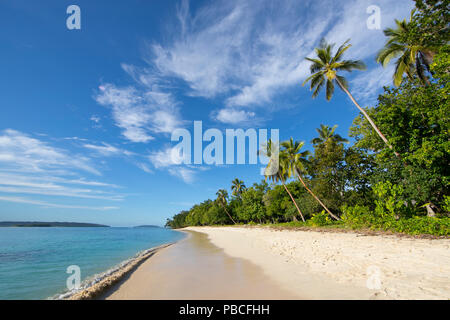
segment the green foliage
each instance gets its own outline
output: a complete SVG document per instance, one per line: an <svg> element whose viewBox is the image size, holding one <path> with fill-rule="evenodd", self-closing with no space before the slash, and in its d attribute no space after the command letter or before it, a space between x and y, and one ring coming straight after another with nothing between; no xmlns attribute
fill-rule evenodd
<svg viewBox="0 0 450 320"><path fill-rule="evenodd" d="M373 189L374 194L377 198L375 201L375 215L383 220L393 220L398 219L400 215L405 216L407 211L402 197L404 190L402 186L393 184L388 181L384 182L381 182L375 185Z"/></svg>
<svg viewBox="0 0 450 320"><path fill-rule="evenodd" d="M393 231L397 232L410 234L414 235L423 234L427 234L439 236L446 236L450 235L450 218L443 218L421 217L416 216L409 219L402 219L394 223L392 227Z"/></svg>
<svg viewBox="0 0 450 320"><path fill-rule="evenodd" d="M344 205L342 208L343 214L341 217L344 224L348 225L354 229L366 227L370 226L374 219L374 217L371 213L370 209L366 206L354 205L356 206L350 206Z"/></svg>
<svg viewBox="0 0 450 320"><path fill-rule="evenodd" d="M391 150L384 145L362 116L356 118L351 129L351 136L355 137L357 148L374 152L374 161L377 168L372 173L370 179L373 185L381 181L390 181L394 184L402 185L404 189L404 199L409 203L415 203L417 212L424 203L431 203L442 212L441 204L444 196L449 194L450 146L450 125L449 118L450 112L449 93L449 51L448 46L444 46L439 52L431 67L434 72L434 80L430 85L425 87L415 81L405 82L398 88L385 88L385 93L379 96L377 107L366 110L384 132L389 132L389 139L394 149L401 155L401 159L394 157Z"/></svg>
<svg viewBox="0 0 450 320"><path fill-rule="evenodd" d="M450 213L450 196L444 196L443 207L443 208L446 213Z"/></svg>
<svg viewBox="0 0 450 320"><path fill-rule="evenodd" d="M324 210L319 213L313 214L312 217L309 222L310 224L311 225L317 227L324 226L332 224L332 220L330 219L328 214L327 214Z"/></svg>
<svg viewBox="0 0 450 320"><path fill-rule="evenodd" d="M271 141L260 151L270 158L268 169L276 165L280 170L275 173L267 169L267 177L274 182L270 186L264 181L247 188L242 180L233 179L231 190L233 196L228 198L228 190L219 190L216 201L207 200L175 215L172 219L168 219L166 226L174 228L197 225L231 224L233 219L239 224L255 224L268 223L291 227L333 227L358 229L363 228L413 234L428 234L448 237L450 228L450 102L450 61L448 1L432 0L416 0L417 11L413 12L411 21L396 23L400 33L394 34L395 30L388 31L387 35L392 41L387 43L384 53L392 49L400 56L408 56L410 67L402 66L400 74L406 73L409 77L398 87L385 87L374 108L364 108L392 145L393 151L385 144L363 114L357 115L350 130L350 136L356 140L353 146L347 146L346 140L336 133L336 126L321 125L317 130L318 136L311 141L315 152L303 151L304 143L291 139L281 143L282 150L278 161L272 159ZM347 42L333 55L333 47L324 43L316 51L318 59L309 59L312 63L311 88L315 97L322 87L326 87L326 97L331 99L336 81L348 85L337 73L363 67L359 61L342 60L342 55L350 46ZM322 201L324 205L343 220L334 221L312 194ZM300 216L289 194L291 193L307 222L298 221ZM436 217L425 216L430 208L436 211ZM381 59L386 62L395 55L388 55ZM400 155L395 157L393 149Z"/></svg>

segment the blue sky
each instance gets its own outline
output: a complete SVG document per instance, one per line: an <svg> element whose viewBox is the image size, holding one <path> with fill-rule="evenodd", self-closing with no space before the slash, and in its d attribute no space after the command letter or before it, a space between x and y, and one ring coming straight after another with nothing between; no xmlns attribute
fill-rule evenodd
<svg viewBox="0 0 450 320"><path fill-rule="evenodd" d="M381 29L392 25L394 18L407 18L414 3L408 0L351 0L339 1L326 0L302 1L149 1L139 0L113 1L15 0L0 2L1 73L0 80L0 220L77 221L103 223L115 226L127 226L139 224L164 224L166 218L207 198L214 198L218 188L228 187L235 177L243 179L248 186L262 178L259 174L261 165L180 165L172 162L169 155L176 143L171 142L171 134L175 128L184 128L193 133L193 121L202 121L204 129L268 128L280 130L280 139L294 138L309 143L320 124L339 125L338 133L345 137L357 111L345 95L338 90L330 103L322 95L313 101L307 87L300 86L310 71L305 60L323 37L338 43L350 38L353 45L346 57L365 60L368 71L348 74L351 90L362 105L373 105L383 85L391 84L392 67L384 69L374 63L374 56L384 42L382 31L367 29L367 6L376 5L381 9ZM68 30L66 9L71 3L81 7L81 30Z"/></svg>

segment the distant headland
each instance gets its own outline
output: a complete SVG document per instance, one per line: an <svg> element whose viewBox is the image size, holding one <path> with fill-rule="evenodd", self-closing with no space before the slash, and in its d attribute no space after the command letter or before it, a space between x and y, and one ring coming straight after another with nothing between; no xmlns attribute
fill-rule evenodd
<svg viewBox="0 0 450 320"><path fill-rule="evenodd" d="M18 221L7 221L3 222L0 222L0 227L110 227L107 225L96 224L90 223L67 222L38 222Z"/></svg>

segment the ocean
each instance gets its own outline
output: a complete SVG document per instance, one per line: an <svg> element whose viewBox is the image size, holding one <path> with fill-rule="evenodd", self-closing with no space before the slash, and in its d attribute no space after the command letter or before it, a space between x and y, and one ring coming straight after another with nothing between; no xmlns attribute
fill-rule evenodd
<svg viewBox="0 0 450 320"><path fill-rule="evenodd" d="M178 241L184 237L183 233L169 229L159 228L139 228L99 227L89 228L45 227L39 228L31 227L23 228L0 228L0 300L11 299L39 299L56 298L67 290L66 280L75 273L67 273L68 266L79 266L81 281L89 282L121 264L123 262L134 257L144 250L167 243Z"/></svg>

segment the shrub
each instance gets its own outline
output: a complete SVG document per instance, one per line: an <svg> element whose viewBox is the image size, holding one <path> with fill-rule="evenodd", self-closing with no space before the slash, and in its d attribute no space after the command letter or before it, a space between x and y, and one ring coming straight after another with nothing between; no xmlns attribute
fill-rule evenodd
<svg viewBox="0 0 450 320"><path fill-rule="evenodd" d="M324 226L332 224L332 220L329 217L327 213L324 210L319 213L313 214L311 220L310 218L309 223L313 226Z"/></svg>
<svg viewBox="0 0 450 320"><path fill-rule="evenodd" d="M380 182L373 187L373 191L377 199L375 201L375 215L380 218L384 221L391 221L396 220L403 216L406 216L408 212L408 208L405 206L404 201L402 197L404 190L401 185L392 184L389 180L384 182Z"/></svg>
<svg viewBox="0 0 450 320"><path fill-rule="evenodd" d="M344 205L341 209L343 213L341 217L343 223L355 229L355 228L368 227L372 224L374 219L373 215L371 215L370 210L367 206L362 206L358 205L354 206L350 206Z"/></svg>
<svg viewBox="0 0 450 320"><path fill-rule="evenodd" d="M420 217L416 216L409 219L403 219L396 221L392 228L394 231L399 232L416 235L419 234L429 234L439 236L448 236L450 233L450 218Z"/></svg>

